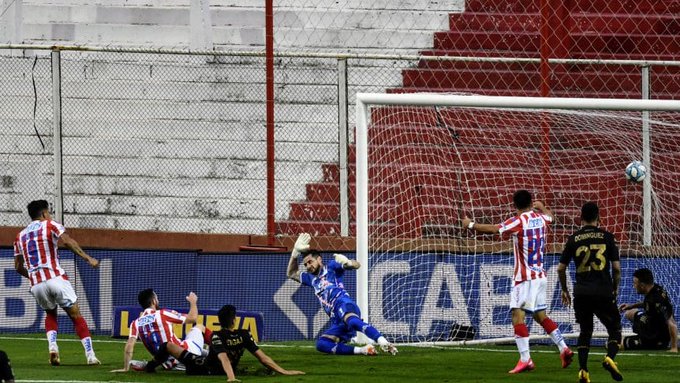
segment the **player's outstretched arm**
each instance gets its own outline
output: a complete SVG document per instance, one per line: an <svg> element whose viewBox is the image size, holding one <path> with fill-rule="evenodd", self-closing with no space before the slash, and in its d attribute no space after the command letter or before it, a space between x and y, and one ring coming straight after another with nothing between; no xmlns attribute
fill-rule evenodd
<svg viewBox="0 0 680 383"><path fill-rule="evenodd" d="M298 257L303 254L309 251L310 247L311 235L307 233L303 233L299 235L299 236L294 245L288 265L287 270L287 274L288 278L292 279L299 282L300 280L300 274L298 261Z"/></svg>
<svg viewBox="0 0 680 383"><path fill-rule="evenodd" d="M241 382L235 376L235 374L232 367L231 362L226 352L221 352L217 354L217 356L225 373L227 377L227 381L230 382Z"/></svg>
<svg viewBox="0 0 680 383"><path fill-rule="evenodd" d="M571 298L567 284L567 278L566 274L567 266L566 264L560 262L558 265L557 270L562 292L561 293L562 304L568 307L571 305Z"/></svg>
<svg viewBox="0 0 680 383"><path fill-rule="evenodd" d="M476 223L468 217L466 215L462 221L462 227L465 229L470 229L482 233L495 234L499 233L499 229L497 225L491 224L484 224Z"/></svg>
<svg viewBox="0 0 680 383"><path fill-rule="evenodd" d="M87 261L89 265L95 268L99 266L99 261L96 259L88 255L80 246L77 242L66 233L64 233L59 237L67 248L68 248L75 254Z"/></svg>
<svg viewBox="0 0 680 383"><path fill-rule="evenodd" d="M254 355L262 365L266 366L266 367L283 375L301 375L305 374L304 372L295 370L288 370L284 369L277 364L272 358L267 355L259 348L254 354Z"/></svg>
<svg viewBox="0 0 680 383"><path fill-rule="evenodd" d="M194 292L190 292L186 299L189 303L190 305L190 309L186 316L185 323L191 324L196 323L198 317L198 313L197 302L198 298L196 294Z"/></svg>
<svg viewBox="0 0 680 383"><path fill-rule="evenodd" d="M112 370L111 372L125 372L129 371L129 365L133 355L135 346L136 338L132 337L129 337L127 342L126 343L124 351L124 367L121 369Z"/></svg>
<svg viewBox="0 0 680 383"><path fill-rule="evenodd" d="M300 274L298 261L297 256L291 255L288 265L287 270L287 277L294 280L298 282L300 282Z"/></svg>
<svg viewBox="0 0 680 383"><path fill-rule="evenodd" d="M620 261L613 261L611 262L612 268L613 292L615 298L619 297L618 296L619 289L621 277L621 268Z"/></svg>
<svg viewBox="0 0 680 383"><path fill-rule="evenodd" d="M635 303L629 304L631 303L626 303L619 305L619 311L622 312L632 309L639 308L643 306L643 302L637 302L639 303Z"/></svg>

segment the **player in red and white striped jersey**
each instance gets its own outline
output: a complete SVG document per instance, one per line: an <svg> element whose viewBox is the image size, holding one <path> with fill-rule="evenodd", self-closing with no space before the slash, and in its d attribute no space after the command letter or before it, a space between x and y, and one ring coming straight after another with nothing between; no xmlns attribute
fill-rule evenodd
<svg viewBox="0 0 680 383"><path fill-rule="evenodd" d="M145 368L147 372L152 372L158 366L167 362L170 356L186 365L194 362L195 359L202 356L205 337L210 337L212 333L202 325L195 325L187 334L185 340L179 340L175 335L172 328L174 324L195 324L198 316L197 297L192 291L186 298L190 305L189 312L185 315L172 310L160 309L158 297L152 289L146 289L139 293L138 300L144 311L130 325L129 337L125 347L124 362L124 368L111 372L127 372L130 368L130 364L136 341L139 338L147 349L152 355L154 359L146 364Z"/></svg>
<svg viewBox="0 0 680 383"><path fill-rule="evenodd" d="M499 224L482 224L476 223L466 216L462 223L463 227L479 232L492 234L511 235L513 240L514 266L513 277L514 285L511 292L510 305L516 342L520 355L520 360L510 373L518 373L534 369L535 365L531 359L529 349L529 335L528 328L525 322L525 313L531 314L536 322L540 324L559 348L563 368L568 367L573 358L573 353L566 344L562 335L557 326L545 313L547 307L546 298L547 279L543 264L548 226L554 219L552 212L539 201L532 202L531 193L525 190L519 190L513 194L513 201L517 211L516 215Z"/></svg>
<svg viewBox="0 0 680 383"><path fill-rule="evenodd" d="M510 218L498 225L498 233L503 236L507 233L512 236L513 244L514 264L513 279L516 284L520 283L524 281L537 279L546 277L545 271L543 267L543 262L548 224L552 223L553 219L552 215L536 212L532 210L520 213L516 216Z"/></svg>
<svg viewBox="0 0 680 383"><path fill-rule="evenodd" d="M98 267L99 261L85 253L75 240L68 235L62 225L52 220L48 202L44 200L31 201L27 206L28 213L32 220L30 224L18 234L14 243L15 269L23 276L29 279L31 283L30 291L40 306L46 311L45 325L50 356L50 363L55 366L60 364L59 351L57 343L57 306L62 307L73 321L76 332L79 337L84 348L88 364L93 365L101 364L95 355L87 323L80 313L75 292L59 262L58 249L59 240L75 254L87 261L93 267Z"/></svg>

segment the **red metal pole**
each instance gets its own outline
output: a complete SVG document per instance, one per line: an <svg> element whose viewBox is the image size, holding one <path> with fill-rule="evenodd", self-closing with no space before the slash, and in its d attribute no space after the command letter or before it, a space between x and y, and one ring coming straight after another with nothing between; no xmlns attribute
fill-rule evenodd
<svg viewBox="0 0 680 383"><path fill-rule="evenodd" d="M274 166L275 140L274 89L274 30L273 7L273 0L265 0L265 21L266 25L265 30L266 70L266 116L267 174L267 229L268 245L273 246L276 232L275 219L275 180L274 176L275 170Z"/></svg>
<svg viewBox="0 0 680 383"><path fill-rule="evenodd" d="M540 0L540 15L541 19L540 24L540 66L541 84L540 93L541 97L548 97L550 93L550 69L548 60L551 51L550 46L551 40L551 26L550 22L552 17L552 8L550 5L550 0Z"/></svg>
<svg viewBox="0 0 680 383"><path fill-rule="evenodd" d="M540 3L541 8L540 13L541 17L540 32L541 37L540 50L540 72L541 78L540 97L550 97L550 65L548 61L551 54L551 42L555 40L552 37L554 31L550 21L553 19L553 8L549 2L557 0L541 0ZM549 114L541 113L542 141L541 145L542 183L542 192L547 205L552 205L552 185L550 151L550 142L551 126Z"/></svg>

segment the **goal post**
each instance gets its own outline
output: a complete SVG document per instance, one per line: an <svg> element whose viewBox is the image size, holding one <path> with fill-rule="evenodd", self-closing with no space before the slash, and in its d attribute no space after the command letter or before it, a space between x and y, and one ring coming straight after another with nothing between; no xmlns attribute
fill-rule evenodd
<svg viewBox="0 0 680 383"><path fill-rule="evenodd" d="M664 100L510 97L438 94L393 94L359 93L356 97L356 259L364 266L357 273L357 302L365 317L389 338L402 342L457 342L454 329L472 329L474 335L464 335L479 341L505 337L512 332L506 323L512 260L508 239L472 234L458 227L464 213L480 222L498 223L515 213L510 205L512 190L527 189L554 208L558 223L550 230L548 248L551 259L548 269L549 289L559 288L555 271L559 252L567 235L579 228L578 212L582 203L595 199L601 206L603 228L613 232L620 244L623 260L622 300L639 301L630 284L634 268L651 267L662 285L677 287L667 270L680 265L680 237L673 229L680 203L672 190L680 185L680 166L673 161L680 150L680 101ZM650 173L641 185L624 180L624 170L629 161L645 159ZM573 313L564 307L555 314L565 335L577 334ZM554 293L548 295L549 311L556 297ZM540 144L547 131L547 146ZM542 330L533 329L532 334L543 335ZM528 157L525 164L515 158Z"/></svg>

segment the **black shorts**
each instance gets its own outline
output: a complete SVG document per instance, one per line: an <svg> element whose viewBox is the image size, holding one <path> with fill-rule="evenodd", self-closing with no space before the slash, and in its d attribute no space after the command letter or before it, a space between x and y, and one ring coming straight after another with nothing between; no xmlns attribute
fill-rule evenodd
<svg viewBox="0 0 680 383"><path fill-rule="evenodd" d="M225 373L220 362L215 360L209 361L205 358L201 358L198 363L191 363L186 365L186 371L185 371L187 375L225 375ZM236 366L232 365L233 370L237 372Z"/></svg>
<svg viewBox="0 0 680 383"><path fill-rule="evenodd" d="M668 349L669 341L665 340L654 339L644 338L638 335L628 336L623 339L623 345L625 350L663 350Z"/></svg>
<svg viewBox="0 0 680 383"><path fill-rule="evenodd" d="M659 349L667 349L670 341L668 333L659 328L650 322L649 318L645 312L641 310L638 310L635 315L632 322L632 326L633 332L637 335L628 337L624 341L624 347L627 349L650 349L654 350Z"/></svg>
<svg viewBox="0 0 680 383"><path fill-rule="evenodd" d="M588 295L574 295L574 308L576 321L582 326L592 326L594 314L607 329L614 329L620 331L621 327L621 316L614 300L613 297L609 297Z"/></svg>

